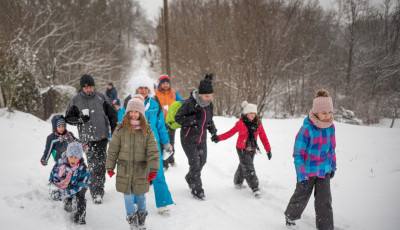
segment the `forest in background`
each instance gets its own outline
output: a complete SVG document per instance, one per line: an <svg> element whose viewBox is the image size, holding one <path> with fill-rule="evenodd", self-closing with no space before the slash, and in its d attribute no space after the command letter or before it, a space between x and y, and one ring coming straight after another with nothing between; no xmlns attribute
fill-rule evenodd
<svg viewBox="0 0 400 230"><path fill-rule="evenodd" d="M169 4L169 42L171 74L173 79L173 85L184 98L188 97L190 91L197 87L200 79L204 78L205 73L213 72L216 76L214 83L214 112L218 115L238 116L242 112L241 104L243 100L258 104L261 115L283 118L307 114L310 108L310 103L317 89L324 88L329 90L334 101L335 113L340 113L342 108L352 111L367 124L376 123L383 117L392 117L400 101L400 0L384 0L378 5L370 5L368 0L336 0L335 10L326 11L321 8L316 0L305 1L301 0L193 0L189 1L177 0ZM166 68L164 20L161 16L157 28L157 44L161 49L160 67L164 73Z"/></svg>

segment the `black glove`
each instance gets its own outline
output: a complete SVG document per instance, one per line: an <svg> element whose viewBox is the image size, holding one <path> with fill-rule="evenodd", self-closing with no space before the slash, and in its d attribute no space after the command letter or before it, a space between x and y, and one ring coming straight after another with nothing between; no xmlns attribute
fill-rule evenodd
<svg viewBox="0 0 400 230"><path fill-rule="evenodd" d="M269 160L272 158L272 154L271 151L268 151L266 152Z"/></svg>
<svg viewBox="0 0 400 230"><path fill-rule="evenodd" d="M335 173L335 171L331 171L330 175L330 179L332 179L334 177Z"/></svg>
<svg viewBox="0 0 400 230"><path fill-rule="evenodd" d="M85 123L89 121L90 119L91 118L87 115L83 115L79 118L81 118L82 123Z"/></svg>
<svg viewBox="0 0 400 230"><path fill-rule="evenodd" d="M304 180L300 182L299 182L302 189L307 190L308 186L308 180Z"/></svg>
<svg viewBox="0 0 400 230"><path fill-rule="evenodd" d="M220 140L220 138L215 134L213 134L211 138L212 142L218 143Z"/></svg>

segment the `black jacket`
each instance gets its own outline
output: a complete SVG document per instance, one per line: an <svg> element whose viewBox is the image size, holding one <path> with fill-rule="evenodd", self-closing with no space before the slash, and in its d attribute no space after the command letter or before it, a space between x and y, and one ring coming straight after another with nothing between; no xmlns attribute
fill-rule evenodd
<svg viewBox="0 0 400 230"><path fill-rule="evenodd" d="M198 144L206 142L207 138L207 129L212 135L216 134L217 130L214 124L213 119L213 106L212 102L207 106L203 108L199 105L198 105L191 92L190 97L184 102L177 112L175 116L175 120L178 124L182 125L181 130L181 142L187 142L194 143Z"/></svg>

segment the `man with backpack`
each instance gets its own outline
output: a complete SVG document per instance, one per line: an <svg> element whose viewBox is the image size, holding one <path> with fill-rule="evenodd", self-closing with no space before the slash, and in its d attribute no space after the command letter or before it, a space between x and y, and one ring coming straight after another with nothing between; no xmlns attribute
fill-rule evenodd
<svg viewBox="0 0 400 230"><path fill-rule="evenodd" d="M175 90L171 88L171 78L167 75L162 75L159 79L159 83L155 91L156 96L161 105L164 114L165 122L167 119L167 115L169 111L171 104L177 101L183 102L183 100L180 96ZM175 165L174 152L174 148L172 154L168 159L164 160L163 159L163 163L164 171L166 171L169 167L169 165L173 166ZM175 129L170 127L168 123L166 121L166 125L168 134L170 140L170 144L174 147L175 132L176 128ZM175 112L176 113L177 109Z"/></svg>

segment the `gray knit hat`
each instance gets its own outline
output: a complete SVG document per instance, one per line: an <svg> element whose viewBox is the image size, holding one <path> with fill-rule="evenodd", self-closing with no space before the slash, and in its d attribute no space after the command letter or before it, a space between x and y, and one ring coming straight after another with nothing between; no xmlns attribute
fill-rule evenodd
<svg viewBox="0 0 400 230"><path fill-rule="evenodd" d="M129 113L131 111L137 111L143 115L144 117L145 115L144 99L143 96L139 95L134 95L131 100L130 99L127 105L126 112L127 113Z"/></svg>
<svg viewBox="0 0 400 230"><path fill-rule="evenodd" d="M82 158L83 151L82 144L78 142L73 142L69 143L67 148L66 155L67 157L71 157Z"/></svg>

